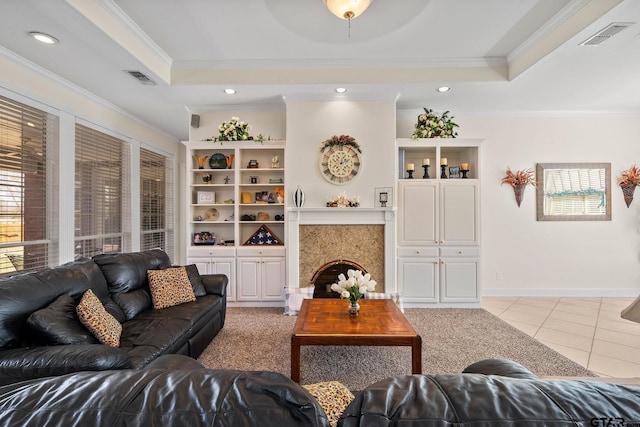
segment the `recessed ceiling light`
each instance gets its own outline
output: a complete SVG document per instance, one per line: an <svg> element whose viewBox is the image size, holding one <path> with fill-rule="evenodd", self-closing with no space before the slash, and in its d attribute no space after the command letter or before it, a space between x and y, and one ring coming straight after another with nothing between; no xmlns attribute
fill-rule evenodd
<svg viewBox="0 0 640 427"><path fill-rule="evenodd" d="M348 90L347 89L343 87L339 87L334 90L338 93L344 93Z"/></svg>
<svg viewBox="0 0 640 427"><path fill-rule="evenodd" d="M231 95L235 94L237 92L232 88L228 88L224 90L225 93Z"/></svg>
<svg viewBox="0 0 640 427"><path fill-rule="evenodd" d="M437 88L437 91L441 93L448 92L450 89L450 87L444 86Z"/></svg>
<svg viewBox="0 0 640 427"><path fill-rule="evenodd" d="M34 32L36 31L28 33L30 36L39 41L46 44L55 44L59 43L59 40L52 36L48 34L40 32Z"/></svg>

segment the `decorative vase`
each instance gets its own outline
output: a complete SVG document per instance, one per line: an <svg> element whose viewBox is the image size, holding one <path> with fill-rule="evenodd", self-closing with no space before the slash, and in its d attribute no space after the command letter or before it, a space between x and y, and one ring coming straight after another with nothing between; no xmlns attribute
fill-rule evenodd
<svg viewBox="0 0 640 427"><path fill-rule="evenodd" d="M304 193L302 189L301 189L299 185L293 195L293 199L294 205L298 208L302 207L304 203Z"/></svg>
<svg viewBox="0 0 640 427"><path fill-rule="evenodd" d="M513 186L514 191L516 200L516 201L519 208L523 199L525 189L527 184L517 184Z"/></svg>
<svg viewBox="0 0 640 427"><path fill-rule="evenodd" d="M351 299L348 307L349 315L353 317L358 316L359 314L360 306L358 302L359 301L351 301Z"/></svg>
<svg viewBox="0 0 640 427"><path fill-rule="evenodd" d="M621 188L623 192L625 202L628 208L629 208L631 203L633 199L634 192L636 188L636 185L623 185L625 186L621 186Z"/></svg>

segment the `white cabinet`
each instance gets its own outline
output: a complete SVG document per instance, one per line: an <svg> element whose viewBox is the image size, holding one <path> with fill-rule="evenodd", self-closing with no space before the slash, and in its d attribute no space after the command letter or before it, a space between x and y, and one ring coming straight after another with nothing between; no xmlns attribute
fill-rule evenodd
<svg viewBox="0 0 640 427"><path fill-rule="evenodd" d="M434 303L438 302L440 289L439 282L439 266L438 249L433 247L416 247L410 248L404 247L398 249L398 290L404 301L408 302L427 303Z"/></svg>
<svg viewBox="0 0 640 427"><path fill-rule="evenodd" d="M279 254L280 250L266 250L260 250L248 249L238 254L237 263L237 301L282 301L284 298L285 276L285 258L283 254Z"/></svg>
<svg viewBox="0 0 640 427"><path fill-rule="evenodd" d="M198 248L191 250L186 264L195 264L201 274L225 274L229 280L227 288L227 301L236 301L236 266L235 251L231 248L217 248L209 250Z"/></svg>
<svg viewBox="0 0 640 427"><path fill-rule="evenodd" d="M479 162L479 141L435 140L398 140L398 258L397 271L398 289L406 303L455 304L480 303L480 223L478 166ZM415 165L438 165L429 175L415 172L411 180L404 172L407 163ZM468 171L458 179L457 170L463 164ZM446 162L446 168L439 167Z"/></svg>
<svg viewBox="0 0 640 427"><path fill-rule="evenodd" d="M479 240L479 183L476 179L458 180L447 182L441 182L434 180L414 180L401 180L398 185L399 193L399 225L398 242L399 246L412 245L479 245Z"/></svg>

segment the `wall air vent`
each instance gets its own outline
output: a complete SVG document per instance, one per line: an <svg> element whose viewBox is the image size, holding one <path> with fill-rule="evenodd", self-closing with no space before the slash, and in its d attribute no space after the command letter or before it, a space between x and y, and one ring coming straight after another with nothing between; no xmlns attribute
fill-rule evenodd
<svg viewBox="0 0 640 427"><path fill-rule="evenodd" d="M624 29L634 24L635 23L629 22L619 22L617 23L612 23L607 26L581 43L580 42L580 46L597 46L609 39L613 36L617 34Z"/></svg>
<svg viewBox="0 0 640 427"><path fill-rule="evenodd" d="M145 85L149 85L154 86L158 84L143 73L139 71L131 70L125 70L125 72L129 74L136 79L141 83Z"/></svg>

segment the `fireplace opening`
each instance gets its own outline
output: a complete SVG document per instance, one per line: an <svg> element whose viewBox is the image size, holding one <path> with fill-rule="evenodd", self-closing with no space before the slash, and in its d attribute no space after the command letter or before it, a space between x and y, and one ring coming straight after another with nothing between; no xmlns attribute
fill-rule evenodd
<svg viewBox="0 0 640 427"><path fill-rule="evenodd" d="M335 260L325 264L316 271L311 280L311 284L315 286L313 296L313 298L340 298L339 294L331 290L331 285L337 282L339 274L343 274L347 277L347 271L351 269L356 270L361 270L365 274L368 272L359 264L350 260Z"/></svg>

